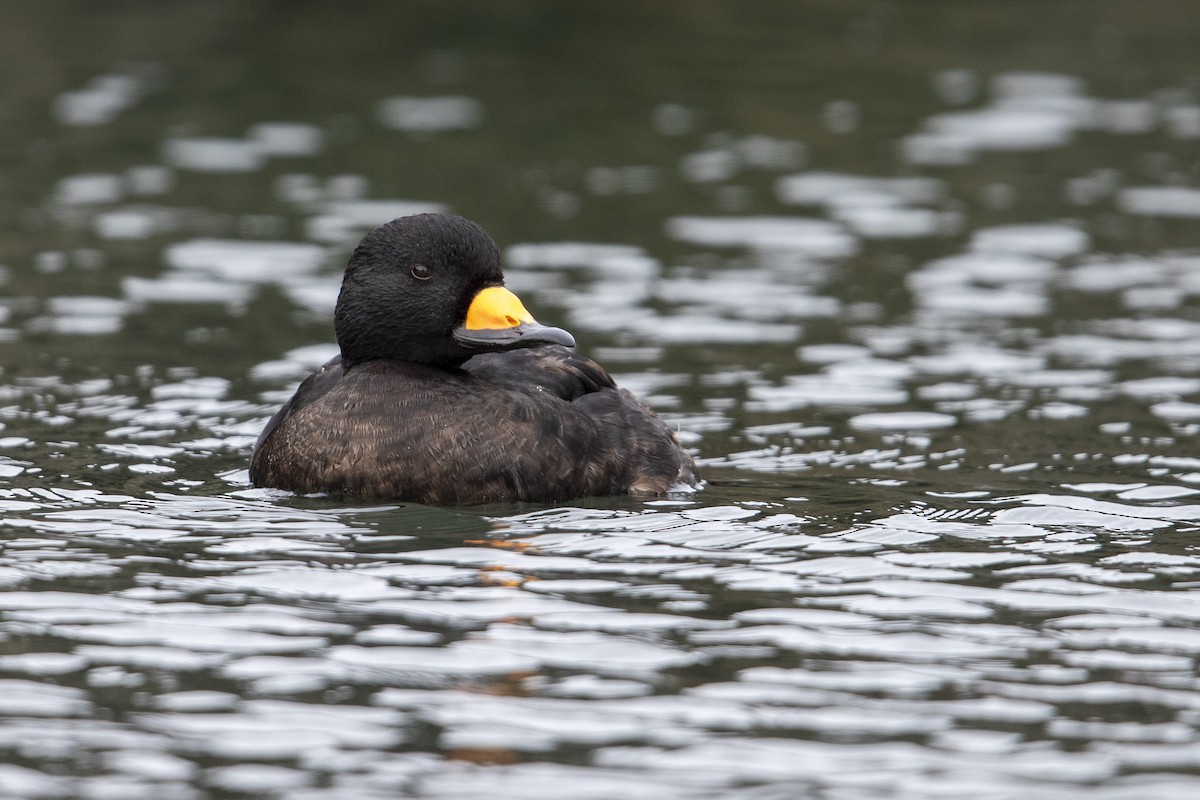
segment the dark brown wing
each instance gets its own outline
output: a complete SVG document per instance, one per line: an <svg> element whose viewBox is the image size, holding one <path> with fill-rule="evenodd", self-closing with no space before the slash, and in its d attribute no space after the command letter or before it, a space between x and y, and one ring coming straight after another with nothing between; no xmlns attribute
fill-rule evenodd
<svg viewBox="0 0 1200 800"><path fill-rule="evenodd" d="M559 346L547 346L524 350L476 356L463 366L472 374L519 391L529 391L531 387L538 387L572 403L572 407L600 425L607 446L621 453L622 469L620 492L647 495L663 494L674 485L696 486L697 479L694 461L681 447L668 427L650 408L630 392L618 388L612 378L601 366L569 349Z"/></svg>
<svg viewBox="0 0 1200 800"><path fill-rule="evenodd" d="M661 495L680 485L694 487L698 481L694 460L679 444L671 429L648 406L627 390L616 389L596 392L579 397L573 405L608 431L614 446L621 452L624 470L621 482L622 492L637 495Z"/></svg>
<svg viewBox="0 0 1200 800"><path fill-rule="evenodd" d="M614 381L604 369L594 362L578 355L573 351L561 346L553 345L512 351L477 355L465 363L463 369L478 377L518 391L527 391L536 385L562 399L570 401L589 393L616 388Z"/></svg>

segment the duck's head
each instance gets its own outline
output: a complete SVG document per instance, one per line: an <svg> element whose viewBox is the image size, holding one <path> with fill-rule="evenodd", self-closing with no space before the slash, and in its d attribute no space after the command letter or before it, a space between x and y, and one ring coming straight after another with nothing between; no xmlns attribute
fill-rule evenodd
<svg viewBox="0 0 1200 800"><path fill-rule="evenodd" d="M367 234L352 254L343 279L335 313L335 330L345 366L376 359L390 359L446 366L459 365L477 353L553 344L574 346L574 339L567 331L538 324L512 292L504 288L497 247L486 232L478 225L457 215L422 214L395 219Z"/></svg>

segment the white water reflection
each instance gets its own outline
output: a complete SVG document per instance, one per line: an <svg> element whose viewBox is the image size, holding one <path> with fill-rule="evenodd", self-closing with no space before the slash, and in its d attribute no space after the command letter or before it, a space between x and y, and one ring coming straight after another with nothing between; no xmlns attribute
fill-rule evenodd
<svg viewBox="0 0 1200 800"><path fill-rule="evenodd" d="M59 181L55 191L55 201L65 205L82 205L112 203L122 199L125 191L124 183L119 175L98 173L72 176Z"/></svg>
<svg viewBox="0 0 1200 800"><path fill-rule="evenodd" d="M220 173L242 173L259 171L265 164L269 154L258 140L221 137L180 137L164 141L162 156L165 162L175 168L201 172Z"/></svg>
<svg viewBox="0 0 1200 800"><path fill-rule="evenodd" d="M1083 231L1068 225L1043 224L1039 225L1012 225L978 229L971 235L970 248L976 251L1018 253L1052 259L1059 259L1083 254L1090 246L1090 237Z"/></svg>
<svg viewBox="0 0 1200 800"><path fill-rule="evenodd" d="M161 80L160 69L156 64L133 65L127 70L99 75L89 80L83 88L63 92L53 99L52 110L57 121L64 125L78 127L94 127L112 123L125 111L133 107L147 94L158 87Z"/></svg>
<svg viewBox="0 0 1200 800"><path fill-rule="evenodd" d="M413 133L426 134L450 130L475 128L483 121L483 105L473 98L458 96L428 97L398 96L382 100L377 107L378 120L386 127Z"/></svg>
<svg viewBox="0 0 1200 800"><path fill-rule="evenodd" d="M316 155L323 149L325 135L321 128L314 125L297 122L263 122L256 124L249 129L248 136L258 142L263 151L270 157L299 157Z"/></svg>
<svg viewBox="0 0 1200 800"><path fill-rule="evenodd" d="M743 246L764 249L796 250L817 258L845 258L858 250L857 242L839 226L826 221L797 217L749 217L727 218L677 217L667 221L667 233L673 238L696 244L723 247Z"/></svg>
<svg viewBox="0 0 1200 800"><path fill-rule="evenodd" d="M1188 187L1174 186L1125 187L1118 193L1117 202L1124 213L1139 215L1189 218L1200 216L1200 191Z"/></svg>

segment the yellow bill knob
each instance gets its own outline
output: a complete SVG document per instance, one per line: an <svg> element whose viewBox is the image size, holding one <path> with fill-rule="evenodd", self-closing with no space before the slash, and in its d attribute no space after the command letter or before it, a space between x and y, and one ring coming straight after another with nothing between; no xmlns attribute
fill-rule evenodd
<svg viewBox="0 0 1200 800"><path fill-rule="evenodd" d="M530 324L536 321L525 308L518 297L506 288L498 286L482 289L474 298L468 309L465 326L469 330L480 330L513 328L523 324Z"/></svg>

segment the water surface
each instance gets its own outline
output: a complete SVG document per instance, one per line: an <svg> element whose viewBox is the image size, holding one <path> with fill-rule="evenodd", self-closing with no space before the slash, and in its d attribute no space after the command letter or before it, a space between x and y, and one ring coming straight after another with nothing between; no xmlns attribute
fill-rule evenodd
<svg viewBox="0 0 1200 800"><path fill-rule="evenodd" d="M470 4L367 4L355 15L329 7L223 3L9 8L0 13L0 56L11 76L1 129L0 460L0 795L27 798L595 798L1097 798L1115 800L1192 797L1199 788L1200 453L1200 234L1195 145L1200 133L1190 5L1062 2L1010 4L656 4L648 9L552 2L484 9ZM244 466L259 429L304 376L336 352L330 327L341 267L358 236L394 216L430 210L463 213L489 228L503 249L511 286L541 321L570 328L586 351L657 409L698 457L707 485L693 496L441 509L402 504L366 506L249 487Z"/></svg>

